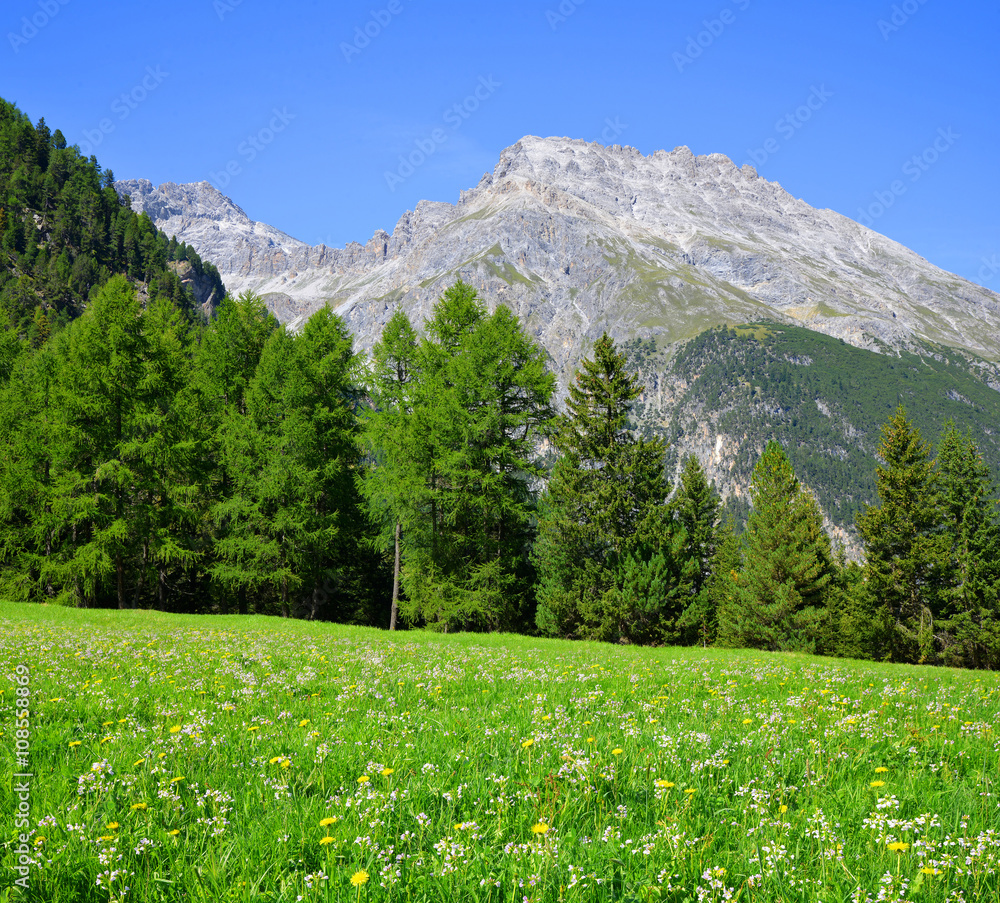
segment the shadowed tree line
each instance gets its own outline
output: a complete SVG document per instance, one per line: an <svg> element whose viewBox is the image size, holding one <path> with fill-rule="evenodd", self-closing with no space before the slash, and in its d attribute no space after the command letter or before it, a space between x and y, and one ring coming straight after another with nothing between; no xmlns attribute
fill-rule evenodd
<svg viewBox="0 0 1000 903"><path fill-rule="evenodd" d="M515 631L620 642L720 645L992 668L1000 665L1000 529L990 476L972 439L949 425L933 452L900 409L884 427L877 478L879 499L857 521L867 554L863 564L848 563L831 547L816 499L799 481L779 442L768 443L752 474L748 525L740 536L695 457L686 460L675 487L667 476L663 440L636 436L629 415L642 389L610 337L602 336L576 372L563 413L553 410L554 381L542 349L506 307L489 312L461 281L441 296L421 334L397 311L368 357L357 354L344 323L327 308L314 313L298 335L287 332L252 293L225 299L209 323L201 323L169 296L142 299L126 276L114 276L99 289L84 314L42 341L12 327L0 335L0 594L27 602L198 612L271 613L383 626L424 626L441 630Z"/></svg>

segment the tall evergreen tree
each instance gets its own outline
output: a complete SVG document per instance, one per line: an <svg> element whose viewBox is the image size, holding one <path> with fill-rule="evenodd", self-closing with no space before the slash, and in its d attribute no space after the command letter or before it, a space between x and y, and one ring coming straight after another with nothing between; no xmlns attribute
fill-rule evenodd
<svg viewBox="0 0 1000 903"><path fill-rule="evenodd" d="M832 553L829 539L823 530L820 512L812 495L801 486L780 444L771 441L753 471L750 491L753 506L744 537L744 562L731 606L727 609L725 621L720 624L720 639L724 644L774 650L783 649L815 651L820 634L827 590L833 573Z"/></svg>
<svg viewBox="0 0 1000 903"><path fill-rule="evenodd" d="M460 282L444 293L427 324L427 336L420 345L418 381L413 411L413 461L424 477L418 503L421 516L413 520L403 566L406 616L446 629L454 626L495 629L517 625L529 603L531 581L527 561L534 505L533 482L538 478L537 445L550 420L554 378L546 369L544 351L525 331L515 316L503 307L488 315L471 287Z"/></svg>
<svg viewBox="0 0 1000 903"><path fill-rule="evenodd" d="M857 521L866 552L865 575L867 595L871 607L866 616L872 626L871 642L873 657L905 662L932 661L936 659L935 619L942 614L942 582L945 576L949 541L942 528L939 489L930 447L924 444L918 431L910 422L901 406L883 427L877 471L878 506L869 506Z"/></svg>
<svg viewBox="0 0 1000 903"><path fill-rule="evenodd" d="M665 502L671 490L664 471L664 448L661 441L637 439L628 428L628 413L643 389L626 369L624 357L605 333L594 346L593 359L583 360L569 391L568 413L561 417L555 442L560 453L539 510L538 538L533 556L539 573L537 627L549 635L647 639L661 638L679 613L681 592L675 557L678 544Z"/></svg>
<svg viewBox="0 0 1000 903"><path fill-rule="evenodd" d="M391 546L393 558L393 585L390 606L390 630L395 630L398 616L404 522L408 531L418 514L423 485L422 471L417 465L413 432L417 385L419 378L418 337L404 311L398 309L384 329L380 341L373 347L368 379L371 407L365 419L362 440L370 460L361 480L361 490L375 522L382 525L378 545L385 550Z"/></svg>
<svg viewBox="0 0 1000 903"><path fill-rule="evenodd" d="M721 502L713 487L708 481L697 457L692 454L685 461L678 490L672 504L675 515L684 532L685 540L681 556L692 563L691 596L678 621L685 642L699 642L706 645L714 639L716 615L710 586L719 542Z"/></svg>
<svg viewBox="0 0 1000 903"><path fill-rule="evenodd" d="M1000 668L1000 523L992 479L971 436L961 434L953 424L948 424L938 447L937 464L943 524L948 543L948 563L943 594L944 614L948 633L945 659L950 663L976 668Z"/></svg>

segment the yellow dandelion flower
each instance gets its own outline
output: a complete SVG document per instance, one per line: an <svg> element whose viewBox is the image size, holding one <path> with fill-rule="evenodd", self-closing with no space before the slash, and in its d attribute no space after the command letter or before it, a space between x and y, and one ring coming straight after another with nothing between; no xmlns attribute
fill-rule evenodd
<svg viewBox="0 0 1000 903"><path fill-rule="evenodd" d="M875 780L870 782L869 786L873 788L877 788L881 787L885 785L885 781L881 780Z"/></svg>
<svg viewBox="0 0 1000 903"><path fill-rule="evenodd" d="M280 762L280 767L288 769L291 765L291 762L289 758L285 758Z"/></svg>
<svg viewBox="0 0 1000 903"><path fill-rule="evenodd" d="M394 773L394 769L387 767L381 770L381 776L388 776Z"/></svg>
<svg viewBox="0 0 1000 903"><path fill-rule="evenodd" d="M788 806L783 804L779 807L779 812L783 814L787 812L788 810Z"/></svg>
<svg viewBox="0 0 1000 903"><path fill-rule="evenodd" d="M657 788L666 789L674 787L675 785L674 783L664 779L659 779L654 782L654 784Z"/></svg>
<svg viewBox="0 0 1000 903"><path fill-rule="evenodd" d="M612 749L612 754L616 756L620 755L624 752L622 748L615 747L617 748Z"/></svg>
<svg viewBox="0 0 1000 903"><path fill-rule="evenodd" d="M595 737L591 736L592 737L588 737L586 742L590 743L594 743L596 739Z"/></svg>
<svg viewBox="0 0 1000 903"><path fill-rule="evenodd" d="M326 836L319 840L319 845L327 845L333 842L334 838L330 836Z"/></svg>
<svg viewBox="0 0 1000 903"><path fill-rule="evenodd" d="M176 836L180 833L179 829L173 829L167 832L171 836Z"/></svg>
<svg viewBox="0 0 1000 903"><path fill-rule="evenodd" d="M683 793L689 794L693 794L696 792L696 788L686 788Z"/></svg>
<svg viewBox="0 0 1000 903"><path fill-rule="evenodd" d="M531 827L532 833L536 835L544 835L548 831L550 826L544 823L537 823Z"/></svg>
<svg viewBox="0 0 1000 903"><path fill-rule="evenodd" d="M100 842L101 841L105 841L114 840L117 838L113 835L103 835L98 838Z"/></svg>
<svg viewBox="0 0 1000 903"><path fill-rule="evenodd" d="M370 782L370 777L367 775L363 775L358 778L358 783L363 784Z"/></svg>
<svg viewBox="0 0 1000 903"><path fill-rule="evenodd" d="M68 744L70 748L76 747L81 745L82 741L72 741Z"/></svg>
<svg viewBox="0 0 1000 903"><path fill-rule="evenodd" d="M175 734L181 731L181 726L179 725L175 725L170 727L169 731L171 734Z"/></svg>
<svg viewBox="0 0 1000 903"><path fill-rule="evenodd" d="M169 783L173 784L182 781L186 779L182 776L178 776L178 777L173 778Z"/></svg>
<svg viewBox="0 0 1000 903"><path fill-rule="evenodd" d="M319 823L321 827L326 827L333 824L338 820L334 817L328 817L323 819Z"/></svg>
<svg viewBox="0 0 1000 903"><path fill-rule="evenodd" d="M107 721L102 723L102 727L107 727L112 725L116 722L112 721Z"/></svg>
<svg viewBox="0 0 1000 903"><path fill-rule="evenodd" d="M307 726L310 722L310 720L308 719L302 719L299 723L299 727L303 727Z"/></svg>
<svg viewBox="0 0 1000 903"><path fill-rule="evenodd" d="M131 811L143 810L147 809L147 802L139 802L131 806Z"/></svg>
<svg viewBox="0 0 1000 903"><path fill-rule="evenodd" d="M521 744L522 748L526 749L532 746L535 741L531 738L524 740Z"/></svg>
<svg viewBox="0 0 1000 903"><path fill-rule="evenodd" d="M145 763L145 758L140 758L142 759L137 760L134 762L132 767L137 767Z"/></svg>
<svg viewBox="0 0 1000 903"><path fill-rule="evenodd" d="M906 842L894 842L888 844L888 850L899 853L907 851L910 847L910 843Z"/></svg>
<svg viewBox="0 0 1000 903"><path fill-rule="evenodd" d="M283 760L284 756L278 756L270 758L269 762L272 765L277 764Z"/></svg>
<svg viewBox="0 0 1000 903"><path fill-rule="evenodd" d="M921 873L929 875L938 875L943 873L942 870L935 867L929 867L925 866L920 869Z"/></svg>
<svg viewBox="0 0 1000 903"><path fill-rule="evenodd" d="M752 719L748 718L744 718L742 722L743 725L747 725L752 723Z"/></svg>
<svg viewBox="0 0 1000 903"><path fill-rule="evenodd" d="M366 883L369 879L369 873L365 870L362 869L354 873L351 877L351 885L355 887L359 887Z"/></svg>
<svg viewBox="0 0 1000 903"><path fill-rule="evenodd" d="M119 823L115 822L111 822L106 825L107 830L112 831L119 829Z"/></svg>
<svg viewBox="0 0 1000 903"><path fill-rule="evenodd" d="M34 842L36 845L40 845L46 842L47 838L43 836L38 836L35 840Z"/></svg>
<svg viewBox="0 0 1000 903"><path fill-rule="evenodd" d="M889 769L888 768L883 766L880 766L874 769L876 774L887 773Z"/></svg>
<svg viewBox="0 0 1000 903"><path fill-rule="evenodd" d="M248 730L250 732L255 732L259 730L259 726L254 725L254 726L249 727Z"/></svg>

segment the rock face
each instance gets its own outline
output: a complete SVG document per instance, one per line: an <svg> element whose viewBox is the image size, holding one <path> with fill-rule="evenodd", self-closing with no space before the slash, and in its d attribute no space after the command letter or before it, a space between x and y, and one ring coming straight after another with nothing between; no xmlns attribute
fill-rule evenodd
<svg viewBox="0 0 1000 903"><path fill-rule="evenodd" d="M454 204L422 202L402 216L391 235L380 230L364 245L352 243L343 249L307 245L251 218L209 184L152 186L148 181L118 182L118 188L162 230L186 242L217 266L229 291L255 290L282 321L294 325L326 303L342 314L361 348L370 348L395 309L401 307L419 324L445 289L460 278L474 286L490 308L506 303L544 345L564 388L575 365L605 329L617 340L656 349L640 371L647 390L641 402L643 428L669 436L678 468L686 453L696 453L725 496L744 497L753 461L770 436L781 434L782 411L763 412L750 429L735 433L695 398L669 364L673 348L711 327L764 319L804 326L867 350L909 349L938 356L927 342L996 361L1000 358L1000 296L934 266L906 248L834 212L816 209L722 155L695 156L685 147L644 156L635 149L566 139L526 137L502 153L496 168ZM1000 388L1000 367L980 362L978 377ZM844 517L840 536L853 551L851 522Z"/></svg>
<svg viewBox="0 0 1000 903"><path fill-rule="evenodd" d="M371 346L395 308L401 306L418 322L444 290L459 277L475 286L488 305L506 304L525 320L564 376L605 329L616 339L655 337L660 344L673 344L714 325L766 318L799 323L862 347L906 347L923 340L963 349L990 359L1000 358L1000 296L934 266L906 248L834 212L815 209L722 155L695 156L685 147L646 156L634 149L566 139L526 137L502 153L495 169L455 204L422 202L402 216L391 235L380 230L364 246L353 242L345 248L311 247L251 218L209 184L153 186L147 181L118 182L118 188L161 229L194 246L201 256L215 263L230 291L250 289L266 296L278 318L289 323L328 303L344 316L362 348Z"/></svg>

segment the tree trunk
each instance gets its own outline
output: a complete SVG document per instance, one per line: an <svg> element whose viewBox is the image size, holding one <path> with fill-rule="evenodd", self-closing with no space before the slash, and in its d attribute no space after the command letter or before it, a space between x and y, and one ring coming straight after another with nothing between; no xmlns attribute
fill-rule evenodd
<svg viewBox="0 0 1000 903"><path fill-rule="evenodd" d="M393 632L396 628L398 610L398 602L400 578L401 542L401 525L398 518L395 527L395 544L393 584L389 630Z"/></svg>
<svg viewBox="0 0 1000 903"><path fill-rule="evenodd" d="M125 599L124 574L124 566L121 554L117 554L115 558L117 578L117 588L118 608L123 611L126 608Z"/></svg>

